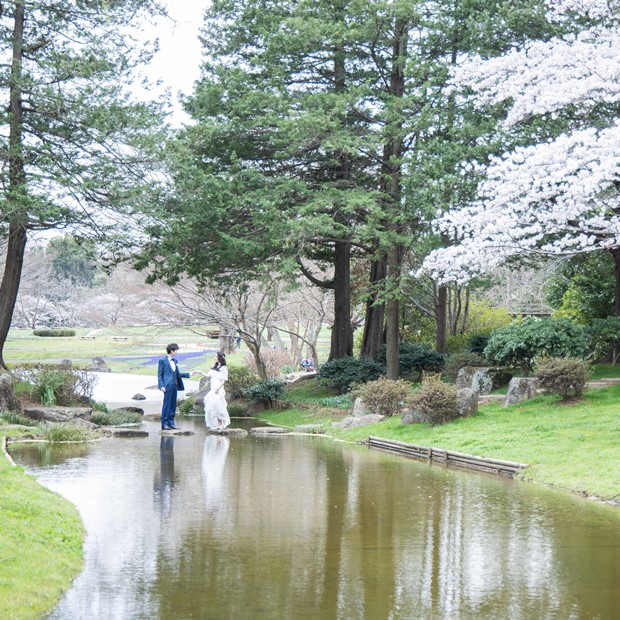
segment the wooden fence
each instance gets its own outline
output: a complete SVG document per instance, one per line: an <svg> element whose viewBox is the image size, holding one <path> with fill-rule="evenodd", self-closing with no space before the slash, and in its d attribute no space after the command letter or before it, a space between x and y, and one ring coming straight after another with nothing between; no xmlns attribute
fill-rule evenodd
<svg viewBox="0 0 620 620"><path fill-rule="evenodd" d="M369 448L389 451L414 458L472 469L509 477L514 477L520 470L525 469L529 465L496 459L479 457L452 451L412 444L370 436L366 442Z"/></svg>

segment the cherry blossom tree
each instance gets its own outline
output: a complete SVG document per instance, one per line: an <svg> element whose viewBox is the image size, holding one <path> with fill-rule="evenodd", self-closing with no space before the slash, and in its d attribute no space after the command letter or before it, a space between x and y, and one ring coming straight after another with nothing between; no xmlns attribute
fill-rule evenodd
<svg viewBox="0 0 620 620"><path fill-rule="evenodd" d="M620 314L620 76L620 0L548 0L548 19L557 25L557 36L545 41L532 41L500 57L489 59L473 58L463 63L455 73L456 88L471 87L482 105L511 102L504 124L507 132L518 132L519 128L562 120L563 132L556 136L540 132L544 139L535 144L520 147L490 161L476 201L437 217L436 227L458 243L429 253L423 268L439 281L466 282L477 273L490 271L513 258L533 253L557 256L604 250L612 251L616 262L616 292L615 313ZM463 164L463 171L476 164Z"/></svg>

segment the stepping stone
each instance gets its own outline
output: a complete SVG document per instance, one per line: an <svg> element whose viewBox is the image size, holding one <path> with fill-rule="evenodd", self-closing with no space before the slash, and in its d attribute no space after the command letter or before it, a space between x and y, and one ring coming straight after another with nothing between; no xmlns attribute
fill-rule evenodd
<svg viewBox="0 0 620 620"><path fill-rule="evenodd" d="M291 433L289 429L281 427L274 427L268 426L266 427L254 427L248 430L252 434L286 434Z"/></svg>
<svg viewBox="0 0 620 620"><path fill-rule="evenodd" d="M245 429L237 428L226 428L222 430L210 429L206 429L207 434L214 435L225 435L229 436L231 435L244 436L249 433Z"/></svg>
<svg viewBox="0 0 620 620"><path fill-rule="evenodd" d="M171 436L180 436L185 435L187 436L196 434L195 433L195 432L190 430L178 429L172 429L168 430L160 430L160 435Z"/></svg>
<svg viewBox="0 0 620 620"><path fill-rule="evenodd" d="M145 430L137 429L139 428L121 427L100 427L100 431L106 436L123 437L148 437L149 433Z"/></svg>

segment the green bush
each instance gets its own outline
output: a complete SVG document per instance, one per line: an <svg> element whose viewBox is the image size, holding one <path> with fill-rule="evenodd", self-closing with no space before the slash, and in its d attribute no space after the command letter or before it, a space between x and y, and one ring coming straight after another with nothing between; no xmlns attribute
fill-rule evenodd
<svg viewBox="0 0 620 620"><path fill-rule="evenodd" d="M72 337L76 335L76 331L71 329L33 329L33 335L43 337Z"/></svg>
<svg viewBox="0 0 620 620"><path fill-rule="evenodd" d="M228 412L230 417L252 417L252 413L247 403L243 401L239 400L228 405Z"/></svg>
<svg viewBox="0 0 620 620"><path fill-rule="evenodd" d="M246 397L252 400L266 402L270 408L273 408L276 401L283 400L285 396L284 387L284 382L278 379L268 379L259 382L253 386L244 389L243 394Z"/></svg>
<svg viewBox="0 0 620 620"><path fill-rule="evenodd" d="M69 406L79 404L83 404L84 400L90 400L97 380L96 375L83 370L63 368L59 365L47 364L27 364L14 369L13 373L19 380L27 382L33 386L29 392L45 406Z"/></svg>
<svg viewBox="0 0 620 620"><path fill-rule="evenodd" d="M403 380L396 381L382 378L357 387L351 392L352 396L361 398L365 406L370 412L390 417L401 412L405 400L411 389L411 383Z"/></svg>
<svg viewBox="0 0 620 620"><path fill-rule="evenodd" d="M186 398L178 402L178 409L180 413L185 414L189 414L193 413L196 406L197 406L193 399L191 398Z"/></svg>
<svg viewBox="0 0 620 620"><path fill-rule="evenodd" d="M351 409L353 406L353 402L349 394L343 394L337 396L325 397L318 399L317 404L321 407L328 408L347 409Z"/></svg>
<svg viewBox="0 0 620 620"><path fill-rule="evenodd" d="M574 358L546 358L540 362L537 368L536 375L539 379L541 388L551 394L557 394L561 396L563 400L581 397L590 374L588 364L582 360Z"/></svg>
<svg viewBox="0 0 620 620"><path fill-rule="evenodd" d="M12 424L25 426L32 427L38 426L38 421L32 419L17 413L8 411L4 411L0 413L0 419L3 423L8 424Z"/></svg>
<svg viewBox="0 0 620 620"><path fill-rule="evenodd" d="M595 360L610 356L612 364L615 365L620 357L620 317L615 316L611 316L603 319L594 319L591 325L586 329L590 339L590 346Z"/></svg>
<svg viewBox="0 0 620 620"><path fill-rule="evenodd" d="M484 357L476 353L468 351L464 351L459 353L449 354L446 358L445 365L442 375L445 379L453 383L455 382L460 369L467 366L486 366L488 364Z"/></svg>
<svg viewBox="0 0 620 620"><path fill-rule="evenodd" d="M91 416L91 421L95 424L102 426L114 426L126 424L137 424L142 422L142 415L138 413L120 409L110 412L94 412Z"/></svg>
<svg viewBox="0 0 620 620"><path fill-rule="evenodd" d="M440 372L444 365L444 356L438 353L433 349L425 345L406 342L401 342L399 349L399 368L401 372L411 372L413 371L421 373L424 371L429 372ZM386 348L384 344L380 349L376 361L385 366L386 362Z"/></svg>
<svg viewBox="0 0 620 620"><path fill-rule="evenodd" d="M46 429L44 435L47 440L53 443L72 442L83 442L90 441L98 437L97 433L90 429L74 425L68 423L66 424L55 424Z"/></svg>
<svg viewBox="0 0 620 620"><path fill-rule="evenodd" d="M489 336L484 334L477 334L470 336L467 342L467 349L468 351L482 356L487 345L489 340Z"/></svg>
<svg viewBox="0 0 620 620"><path fill-rule="evenodd" d="M527 318L520 323L500 329L492 334L483 354L494 364L511 368L520 367L524 370L525 374L530 374L537 358L545 356L558 357L583 357L587 350L587 336L584 329L567 319L560 319L556 320L548 318L543 319Z"/></svg>
<svg viewBox="0 0 620 620"><path fill-rule="evenodd" d="M351 357L345 357L332 360L321 365L319 371L318 376L322 384L335 388L338 392L342 394L350 390L353 384L361 384L375 380L385 375L385 367L375 360L365 359L359 359Z"/></svg>
<svg viewBox="0 0 620 620"><path fill-rule="evenodd" d="M229 377L227 383L226 381L225 389L232 399L243 398L244 390L256 384L258 378L254 371L247 366L228 366Z"/></svg>
<svg viewBox="0 0 620 620"><path fill-rule="evenodd" d="M438 376L429 376L424 379L419 390L410 397L407 404L410 409L414 410L416 414L416 418L431 425L439 425L459 417L459 412L457 395L457 391L455 386L442 383Z"/></svg>

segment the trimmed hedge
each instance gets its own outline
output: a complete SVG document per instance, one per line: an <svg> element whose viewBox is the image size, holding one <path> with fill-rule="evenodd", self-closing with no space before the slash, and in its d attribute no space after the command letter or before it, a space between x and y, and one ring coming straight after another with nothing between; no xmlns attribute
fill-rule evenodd
<svg viewBox="0 0 620 620"><path fill-rule="evenodd" d="M71 329L33 329L33 335L43 337L72 337L76 335L76 331Z"/></svg>

